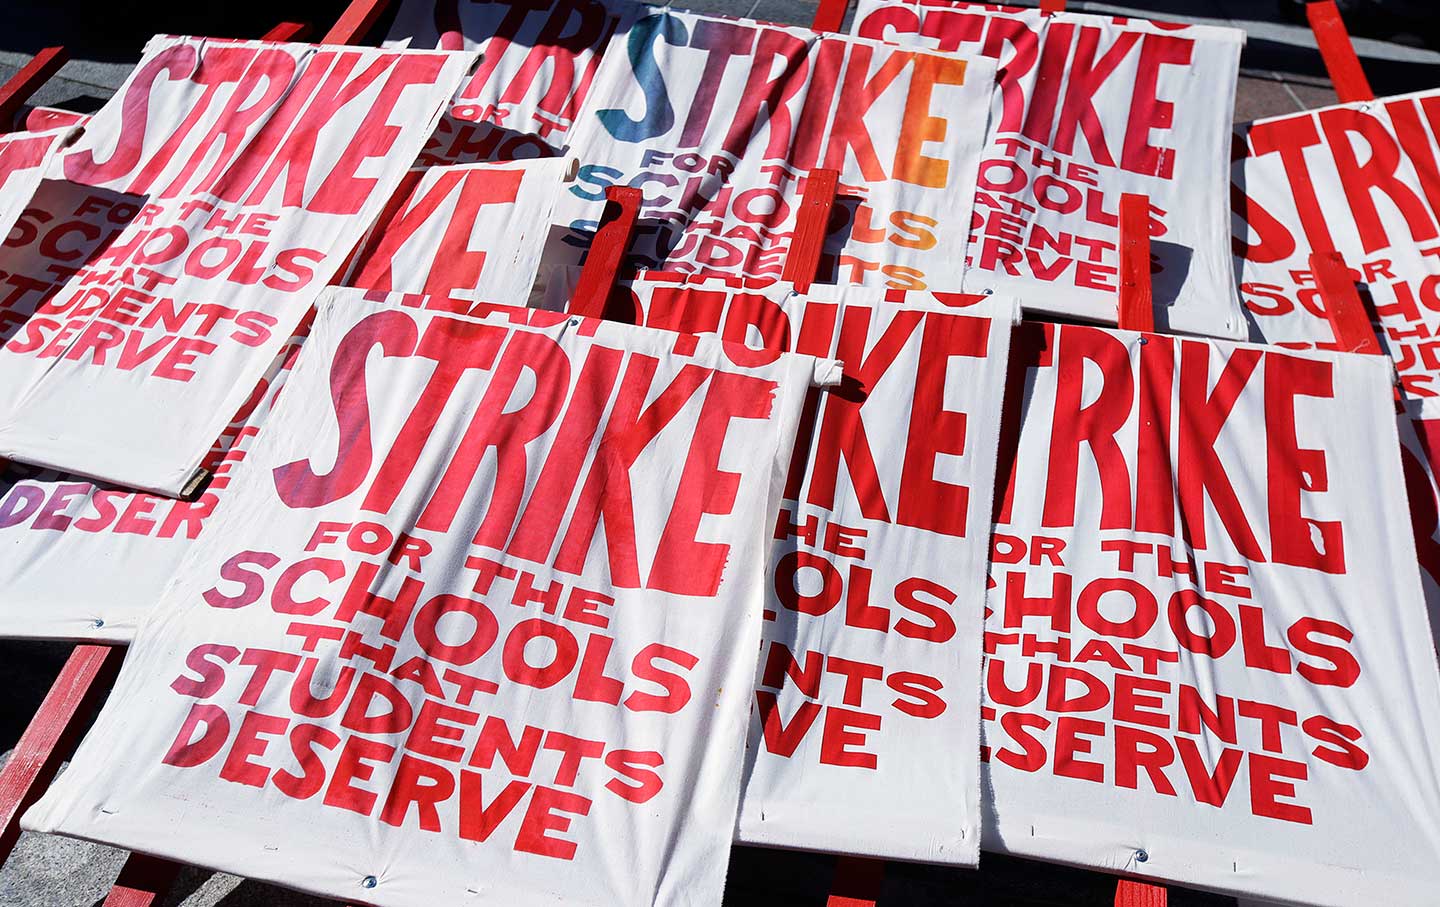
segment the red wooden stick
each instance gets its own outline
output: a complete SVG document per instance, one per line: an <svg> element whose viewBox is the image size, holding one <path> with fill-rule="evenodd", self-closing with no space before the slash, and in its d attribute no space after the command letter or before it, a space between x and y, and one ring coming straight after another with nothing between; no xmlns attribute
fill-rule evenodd
<svg viewBox="0 0 1440 907"><path fill-rule="evenodd" d="M23 103L43 84L52 77L67 60L68 55L64 47L50 47L42 50L0 88L0 128L7 129L16 118Z"/></svg>
<svg viewBox="0 0 1440 907"><path fill-rule="evenodd" d="M1358 292L1341 254L1337 252L1318 252L1310 254L1309 263L1335 338L1343 351L1357 353L1383 355L1383 350L1372 325L1368 309Z"/></svg>
<svg viewBox="0 0 1440 907"><path fill-rule="evenodd" d="M0 865L8 857L20 835L19 820L22 813L40 797L62 762L74 748L81 726L117 671L124 652L124 648L101 645L77 645L18 742L9 760L0 771Z"/></svg>
<svg viewBox="0 0 1440 907"><path fill-rule="evenodd" d="M344 12L320 41L325 44L353 45L364 39L389 4L390 0L352 0Z"/></svg>
<svg viewBox="0 0 1440 907"><path fill-rule="evenodd" d="M782 272L782 279L792 281L800 292L807 292L816 278L827 232L828 223L838 187L839 171L831 169L816 169L809 172L801 198L795 230Z"/></svg>
<svg viewBox="0 0 1440 907"><path fill-rule="evenodd" d="M820 0L811 26L814 31L821 32L838 32L841 28L849 6L849 0Z"/></svg>
<svg viewBox="0 0 1440 907"><path fill-rule="evenodd" d="M155 907L171 887L181 867L176 863L156 857L135 853L131 853L102 907Z"/></svg>
<svg viewBox="0 0 1440 907"><path fill-rule="evenodd" d="M1129 879L1120 879L1117 884L1114 907L1167 907L1168 891L1166 887Z"/></svg>
<svg viewBox="0 0 1440 907"><path fill-rule="evenodd" d="M1124 330L1151 332L1155 331L1153 298L1150 267L1149 206L1148 195L1127 193L1122 195L1119 208L1119 240L1120 250L1118 327ZM1165 886L1127 879L1118 879L1116 886L1114 907L1166 907L1169 892Z"/></svg>
<svg viewBox="0 0 1440 907"><path fill-rule="evenodd" d="M1126 193L1122 195L1119 208L1119 290L1118 325L1123 329L1153 333L1155 329L1150 263L1149 208L1148 195Z"/></svg>
<svg viewBox="0 0 1440 907"><path fill-rule="evenodd" d="M1306 5L1307 17L1326 68L1340 101L1344 103L1373 100L1374 96L1334 0L1313 0Z"/></svg>
<svg viewBox="0 0 1440 907"><path fill-rule="evenodd" d="M642 199L641 189L613 186L606 189L607 204L589 250L568 309L572 314L598 318L603 317L607 300L615 283L632 235Z"/></svg>
<svg viewBox="0 0 1440 907"><path fill-rule="evenodd" d="M884 875L885 862L881 860L849 856L839 856L836 862L835 874L826 907L874 907L879 895Z"/></svg>
<svg viewBox="0 0 1440 907"><path fill-rule="evenodd" d="M311 27L309 23L284 21L280 23L263 35L261 40L279 42L301 41L311 33Z"/></svg>

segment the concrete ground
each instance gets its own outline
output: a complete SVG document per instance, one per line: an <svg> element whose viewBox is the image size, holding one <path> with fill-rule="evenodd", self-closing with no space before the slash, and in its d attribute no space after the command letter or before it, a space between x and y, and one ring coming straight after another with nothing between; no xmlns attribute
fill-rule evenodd
<svg viewBox="0 0 1440 907"><path fill-rule="evenodd" d="M211 4L170 0L139 6L81 0L12 0L0 6L0 80L6 79L42 47L64 43L74 57L32 100L39 104L93 112L120 85L151 33L255 37L284 20L329 24L345 6L343 0L248 0L244 3ZM1336 100L1307 27L1285 20L1280 0L1147 0L1130 5L1071 0L1069 9L1232 26L1248 32L1236 102L1237 122L1333 104ZM1030 905L1034 907L1111 907L1115 882L1103 875L986 855L984 873L899 864L888 866L881 905ZM90 907L101 902L126 858L123 852L59 838L26 834L0 872L0 904L4 907ZM736 847L732 857L725 905L756 907L823 904L835 861L827 856ZM1440 52L1422 47L1421 26L1388 20L1373 11L1348 16L1357 52L1377 95L1396 94L1440 86ZM7 756L67 655L68 645L0 642L0 688L9 692L0 714L0 752ZM184 871L163 907L317 907L330 903L235 877L192 868ZM678 0L677 7L808 25L817 4L812 0ZM1214 907L1233 902L1200 893L1171 890L1171 907Z"/></svg>

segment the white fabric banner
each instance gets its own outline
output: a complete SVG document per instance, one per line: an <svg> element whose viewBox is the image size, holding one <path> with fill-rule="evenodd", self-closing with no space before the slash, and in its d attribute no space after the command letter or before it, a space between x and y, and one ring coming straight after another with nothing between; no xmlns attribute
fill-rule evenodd
<svg viewBox="0 0 1440 907"><path fill-rule="evenodd" d="M859 0L852 33L918 47L992 57L1000 62L1000 89L995 95L971 221L965 289L1016 293L1028 308L1115 324L1118 286L1118 205L1124 192L1149 195L1156 326L1166 331L1245 339L1246 328L1236 295L1228 245L1226 168L1243 31L1065 12L1047 17L1039 11L949 0Z"/></svg>
<svg viewBox="0 0 1440 907"><path fill-rule="evenodd" d="M564 149L603 54L615 33L623 33L644 6L621 0L402 0L385 44L389 47L414 47L480 51L481 63L455 96L452 105L426 145L419 161L426 166L552 156Z"/></svg>
<svg viewBox="0 0 1440 907"><path fill-rule="evenodd" d="M1031 365L1018 437L1003 438L1001 460L1015 463L993 535L984 701L988 783L995 822L986 828L988 849L1308 905L1426 903L1440 882L1439 681L1408 517L1387 363L1377 357L1268 348L1071 326L1022 327L1013 356Z"/></svg>
<svg viewBox="0 0 1440 907"><path fill-rule="evenodd" d="M1258 338L1285 346L1335 348L1335 340L1308 261L1313 252L1340 252L1358 284L1368 291L1407 396L1420 403L1419 414L1440 419L1440 140L1440 91L1431 91L1257 121L1238 128L1234 166L1236 259L1242 297Z"/></svg>
<svg viewBox="0 0 1440 907"><path fill-rule="evenodd" d="M535 282L556 202L573 162L562 158L537 161L430 168L409 173L351 262L345 285L377 291L432 294L492 301L527 300Z"/></svg>
<svg viewBox="0 0 1440 907"><path fill-rule="evenodd" d="M116 96L91 120L79 142L54 159L49 175L97 191L86 199L105 205L105 195L144 196L143 203L102 251L78 263L63 284L25 296L19 324L10 323L0 355L0 383L14 392L0 406L0 456L162 494L180 494L192 480L206 452L399 183L472 61L473 55L157 36Z"/></svg>
<svg viewBox="0 0 1440 907"><path fill-rule="evenodd" d="M840 186L820 264L820 283L870 284L908 290L960 288L966 229L996 70L989 59L904 50L891 45L744 20L654 10L631 27L600 65L584 112L572 133L572 151L583 164L558 209L558 223L570 229L549 252L552 264L574 263L598 224L609 186L637 186L645 193L630 257L633 265L710 276L739 275L779 278L794 237L799 204L809 170L826 167L840 171Z"/></svg>
<svg viewBox="0 0 1440 907"><path fill-rule="evenodd" d="M143 624L114 691L69 768L25 818L27 828L73 835L372 905L719 904L738 804L744 734L763 610L763 556L810 380L836 365L793 354L745 369L729 361L717 341L515 308L479 320L367 301L358 290L329 290L267 429L236 473L226 504L193 547L157 610Z"/></svg>
<svg viewBox="0 0 1440 907"><path fill-rule="evenodd" d="M983 610L996 457L1010 333L1019 308L1012 299L991 298L962 311L885 303L880 289L850 288L831 302L815 302L785 283L707 280L685 284L671 280L631 283L635 320L651 326L720 336L751 348L757 362L789 350L843 361L843 383L811 398L787 482L767 565L766 623L757 676L738 841L750 843L947 864L977 865L980 844L979 763L979 699Z"/></svg>

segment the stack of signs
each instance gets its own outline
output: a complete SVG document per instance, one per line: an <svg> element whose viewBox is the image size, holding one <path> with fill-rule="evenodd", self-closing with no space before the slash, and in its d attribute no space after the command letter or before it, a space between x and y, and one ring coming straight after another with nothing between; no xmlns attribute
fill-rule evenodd
<svg viewBox="0 0 1440 907"><path fill-rule="evenodd" d="M793 354L746 366L716 341L517 308L480 319L366 301L358 290L332 290L319 302L314 326L266 430L237 472L224 507L194 546L131 650L115 690L69 769L25 818L28 828L69 834L376 905L457 904L479 897L498 903L719 903L738 804L744 735L764 599L762 563L804 400L813 379L832 380L836 365Z"/></svg>
<svg viewBox="0 0 1440 907"><path fill-rule="evenodd" d="M1014 355L1031 361L1022 417L1005 458L1015 458L993 538L984 692L986 757L995 824L987 827L987 849L1304 904L1427 903L1440 881L1434 855L1440 851L1440 732L1440 682L1406 516L1388 363L1376 357L1191 340L1082 327L1046 325L1023 329Z"/></svg>
<svg viewBox="0 0 1440 907"><path fill-rule="evenodd" d="M567 145L569 130L576 121L602 55L614 35L626 31L641 9L640 4L619 0L403 0L385 44L389 47L416 47L480 51L481 63L457 94L451 107L430 139L419 161L426 166L553 156Z"/></svg>
<svg viewBox="0 0 1440 907"><path fill-rule="evenodd" d="M423 293L495 301L526 300L535 282L554 207L573 162L563 159L495 164L472 164L411 171L352 260L345 285L385 292Z"/></svg>
<svg viewBox="0 0 1440 907"><path fill-rule="evenodd" d="M75 145L56 158L50 170L75 190L57 197L102 209L49 211L52 218L99 217L115 232L87 257L67 260L65 278L37 280L26 293L8 295L0 380L9 391L0 410L0 456L173 496L187 489L212 443L255 387L266 368L399 183L472 61L471 55L166 37L152 39L140 64Z"/></svg>
<svg viewBox="0 0 1440 907"><path fill-rule="evenodd" d="M853 27L854 34L943 51L982 54L1000 61L1000 90L995 96L971 223L966 290L994 289L1021 296L1027 308L1115 324L1118 283L1118 204L1124 192L1148 195L1156 319L1162 330L1243 339L1247 333L1236 295L1228 246L1226 173L1236 81L1243 31L1066 13L1047 16L1036 10L942 0L860 0Z"/></svg>
<svg viewBox="0 0 1440 907"><path fill-rule="evenodd" d="M882 285L900 289L959 289L966 241L965 212L970 211L995 72L993 63L762 23L655 10L637 21L624 37L624 52L607 53L599 68L584 113L571 133L572 151L582 162L578 177L559 208L558 221L570 231L551 253L553 263L573 262L596 228L609 186L634 186L644 191L639 228L630 248L633 265L697 274L779 278L792 240L807 173L814 168L837 169L841 183L821 265L821 282Z"/></svg>
<svg viewBox="0 0 1440 907"><path fill-rule="evenodd" d="M834 302L809 301L788 284L706 281L695 283L635 282L629 291L636 320L651 325L749 343L755 363L772 361L785 349L843 361L843 384L812 397L786 485L768 559L765 639L760 655L738 839L743 842L939 863L976 865L980 850L979 690L985 578L997 449L1011 327L1019 309L1011 299L990 298L961 312L930 305L898 306L880 301L883 291L851 289Z"/></svg>

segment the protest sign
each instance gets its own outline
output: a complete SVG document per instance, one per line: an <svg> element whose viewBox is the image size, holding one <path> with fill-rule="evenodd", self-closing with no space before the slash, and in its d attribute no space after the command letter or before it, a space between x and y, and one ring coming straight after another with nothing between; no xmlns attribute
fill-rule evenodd
<svg viewBox="0 0 1440 907"><path fill-rule="evenodd" d="M25 818L29 825L374 905L719 903L738 802L744 732L761 624L764 551L810 380L836 366L795 354L740 368L712 340L516 308L478 319L366 300L359 291L333 289L320 301L312 330L266 429L236 473L226 500L137 636L115 690L68 770Z"/></svg>
<svg viewBox="0 0 1440 907"><path fill-rule="evenodd" d="M738 841L749 843L973 866L978 861L980 840L979 765L978 697L986 566L997 447L1011 326L1018 311L1014 300L991 298L962 312L921 305L902 307L883 302L880 288L849 288L833 302L815 302L786 283L733 280L678 281L673 277L634 282L624 291L636 322L685 332L717 334L745 348L745 361L767 362L783 349L842 360L843 384L811 396L788 477L767 560L766 619L753 707Z"/></svg>
<svg viewBox="0 0 1440 907"><path fill-rule="evenodd" d="M106 215L118 232L60 285L8 297L0 382L15 390L0 407L0 456L162 494L179 494L192 484L202 458L398 184L471 62L470 55L162 37L151 41L140 64L76 143L55 159L50 174L91 193L79 203L111 207ZM58 216L106 213L72 210Z"/></svg>
<svg viewBox="0 0 1440 907"><path fill-rule="evenodd" d="M645 194L629 256L632 266L711 276L781 277L808 171L818 167L839 170L840 185L820 264L819 282L880 285L902 289L960 289L966 228L995 71L991 60L909 50L868 41L738 19L721 19L657 9L637 21L624 36L624 52L608 53L599 65L585 111L571 133L572 151L583 163L557 210L557 223L569 228L548 253L551 263L574 263L596 230L609 186L637 186Z"/></svg>
<svg viewBox="0 0 1440 907"><path fill-rule="evenodd" d="M498 0L489 3L464 0L404 0L398 10L385 46L475 50L481 53L481 64L465 83L419 157L425 166L553 156L564 149L603 54L615 33L623 34L643 7L625 0Z"/></svg>
<svg viewBox="0 0 1440 907"><path fill-rule="evenodd" d="M411 171L370 232L349 269L345 285L372 290L443 295L504 302L525 301L536 279L556 200L573 163L563 158L501 164L476 164Z"/></svg>
<svg viewBox="0 0 1440 907"><path fill-rule="evenodd" d="M1002 440L1001 463L1012 462L993 537L984 692L986 771L995 823L987 828L986 849L1141 875L1214 890L1316 905L1425 902L1440 880L1440 776L1434 769L1440 688L1405 499L1387 363L1378 357L1280 349L1070 326L1022 327L1013 355L1030 363L1022 420Z"/></svg>
<svg viewBox="0 0 1440 907"><path fill-rule="evenodd" d="M1013 293L1034 310L1114 323L1119 280L1118 207L1122 193L1147 194L1156 320L1162 330L1240 339L1247 337L1227 248L1225 169L1243 31L1073 13L1050 16L1038 10L942 0L860 0L851 29L856 35L942 51L980 54L1000 61L1000 90L995 94L971 220L964 290Z"/></svg>
<svg viewBox="0 0 1440 907"><path fill-rule="evenodd" d="M1285 346L1332 348L1336 342L1308 260L1312 253L1339 252L1369 297L1381 326L1381 340L1394 360L1407 397L1418 402L1420 416L1440 419L1440 155L1440 91L1429 91L1358 104L1347 104L1249 123L1238 130L1233 168L1235 250L1241 295L1258 338Z"/></svg>

